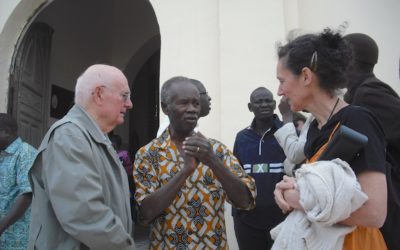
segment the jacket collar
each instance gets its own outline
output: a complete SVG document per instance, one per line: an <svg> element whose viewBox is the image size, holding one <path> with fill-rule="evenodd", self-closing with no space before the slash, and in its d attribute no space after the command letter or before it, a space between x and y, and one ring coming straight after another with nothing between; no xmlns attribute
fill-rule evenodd
<svg viewBox="0 0 400 250"><path fill-rule="evenodd" d="M84 108L77 104L75 104L70 110L67 115L67 116L72 122L82 126L82 127L86 129L91 136L96 142L101 143L108 145L111 144L110 140L109 140L107 135L103 133L98 125L91 116Z"/></svg>
<svg viewBox="0 0 400 250"><path fill-rule="evenodd" d="M271 128L269 128L269 131L274 131L281 127L281 122L276 114L273 114L273 122ZM253 130L254 132L255 124L255 119L254 117L249 127L246 128L249 130Z"/></svg>
<svg viewBox="0 0 400 250"><path fill-rule="evenodd" d="M122 166L116 151L113 147L111 142L106 134L103 133L98 125L88 112L84 108L77 104L75 104L70 110L66 116L66 120L67 119L81 127L85 129L90 135L96 143L103 144L105 145L110 155L112 155L115 163Z"/></svg>

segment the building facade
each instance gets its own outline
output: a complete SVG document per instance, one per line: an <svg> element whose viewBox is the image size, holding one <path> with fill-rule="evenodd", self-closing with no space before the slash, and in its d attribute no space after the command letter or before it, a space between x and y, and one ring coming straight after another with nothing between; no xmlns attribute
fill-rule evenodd
<svg viewBox="0 0 400 250"><path fill-rule="evenodd" d="M288 33L293 30L300 32L318 32L327 27L336 28L347 26L345 33L359 32L368 34L376 40L380 49L379 61L376 67L376 75L400 93L399 69L400 47L400 35L396 24L400 23L400 0L339 0L335 1L297 0L272 1L268 0L167 0L121 0L117 1L103 0L80 1L76 0L1 0L0 5L0 112L10 112L16 117L21 128L21 136L37 146L48 127L68 108L76 78L89 65L95 63L107 63L121 68L127 76L133 93L133 108L125 125L116 131L124 137L124 146L136 149L155 136L159 120L165 118L160 112L158 95L162 83L171 77L181 75L200 80L204 83L212 99L212 108L210 115L200 120L200 129L204 134L222 141L229 146L233 145L235 134L250 123L252 114L246 109L251 91L259 86L265 86L276 94L278 86L276 75L276 47L278 42L284 42ZM232 249L237 249L232 230L230 244Z"/></svg>

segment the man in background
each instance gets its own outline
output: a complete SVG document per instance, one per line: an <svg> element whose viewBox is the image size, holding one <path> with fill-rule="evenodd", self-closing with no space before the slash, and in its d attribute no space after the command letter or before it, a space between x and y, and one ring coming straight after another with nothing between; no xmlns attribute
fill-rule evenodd
<svg viewBox="0 0 400 250"><path fill-rule="evenodd" d="M388 211L385 223L381 230L389 249L400 249L400 241L397 236L400 235L400 224L397 222L400 217L400 99L398 94L387 84L376 78L373 72L375 64L378 62L379 49L376 43L372 38L365 34L359 33L344 35L344 39L352 46L354 59L350 69L347 74L348 78L348 90L344 97L345 101L351 104L368 108L379 120L385 133L385 138L387 142L387 149L386 158L387 164L388 202Z"/></svg>
<svg viewBox="0 0 400 250"><path fill-rule="evenodd" d="M36 149L27 143L22 141L18 135L18 129L16 121L9 115L4 113L0 113L0 202L0 249L24 250L27 248L29 229L30 217L31 213L29 208L31 203L32 193L28 178L28 172L31 167L33 161L36 154Z"/></svg>
<svg viewBox="0 0 400 250"><path fill-rule="evenodd" d="M257 188L256 208L248 211L233 209L234 224L235 232L240 250L247 250L270 249L273 243L269 231L281 222L285 217L275 202L273 193L276 184L282 180L284 173L283 163L286 157L282 149L273 135L283 124L274 113L276 106L276 102L273 98L273 94L267 89L262 86L252 91L248 105L249 111L254 114L254 118L250 126L244 129L237 134L234 146L234 154L238 159L243 167L245 172L254 178Z"/></svg>

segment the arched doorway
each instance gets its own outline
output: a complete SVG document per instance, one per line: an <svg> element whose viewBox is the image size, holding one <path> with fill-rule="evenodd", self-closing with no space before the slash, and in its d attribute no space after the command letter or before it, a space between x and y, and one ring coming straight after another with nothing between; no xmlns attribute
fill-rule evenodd
<svg viewBox="0 0 400 250"><path fill-rule="evenodd" d="M159 36L155 36L142 46L139 53L136 54L128 63L124 71L127 76L130 83L134 108L130 111L131 121L129 128L131 151L132 157L140 147L146 144L152 139L156 137L156 133L159 126L159 86L158 81L160 72L159 68L160 56L160 49L158 45L160 38ZM143 117L148 117L148 119L140 119Z"/></svg>
<svg viewBox="0 0 400 250"><path fill-rule="evenodd" d="M58 118L51 114L51 101L52 89L62 90L59 98L64 99L73 92L76 79L88 65L99 63L111 64L123 70L129 80L131 89L139 89L141 100L135 100L135 94L133 94L134 109L142 106L153 107L158 110L159 68L159 56L155 52L160 50L160 35L159 26L153 9L149 1L145 0L132 1L128 0L111 1L107 0L90 0L86 1L70 0L54 0L45 4L38 10L32 10L32 16L20 38L14 53L10 78L8 112L12 113L17 120L22 133L21 137L32 144L38 146L45 132ZM137 147L153 138L158 126L158 112L149 112L136 116L136 110L132 110L128 116L125 124L117 128L115 132L124 138L123 147L128 148ZM39 68L34 66L39 64L33 61L34 56L27 56L27 44L35 43L30 32L39 26L46 26L52 32L48 43L40 47L42 51L47 51L48 62ZM133 140L132 129L138 122L144 124L152 124L147 131L140 131L140 140ZM34 93L29 95L29 100L32 104L27 104L26 94L22 95L22 89L27 89ZM35 49L31 49L29 53L40 59L44 57ZM27 72L36 77L21 77L20 72ZM33 111L26 111L27 106L32 107L41 106ZM67 111L69 106L65 104L61 111ZM21 59L24 55L26 59L22 65ZM152 51L147 49L150 43ZM149 97L143 96L144 92ZM149 108L145 110L154 110Z"/></svg>
<svg viewBox="0 0 400 250"><path fill-rule="evenodd" d="M10 75L10 82L8 104L8 112L16 119L19 129L19 136L36 147L40 144L43 134L44 134L48 118L46 115L46 107L48 103L47 91L48 87L48 76L50 52L51 41L53 30L48 24L38 22L31 25L19 45L19 49L17 49L15 53Z"/></svg>

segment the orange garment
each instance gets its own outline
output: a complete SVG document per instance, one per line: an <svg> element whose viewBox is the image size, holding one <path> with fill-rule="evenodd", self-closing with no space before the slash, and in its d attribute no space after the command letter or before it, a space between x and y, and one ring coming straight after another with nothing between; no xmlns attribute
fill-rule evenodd
<svg viewBox="0 0 400 250"><path fill-rule="evenodd" d="M346 235L343 247L344 250L386 250L388 249L384 240L383 236L378 228L367 228L362 226L358 226L351 234Z"/></svg>

